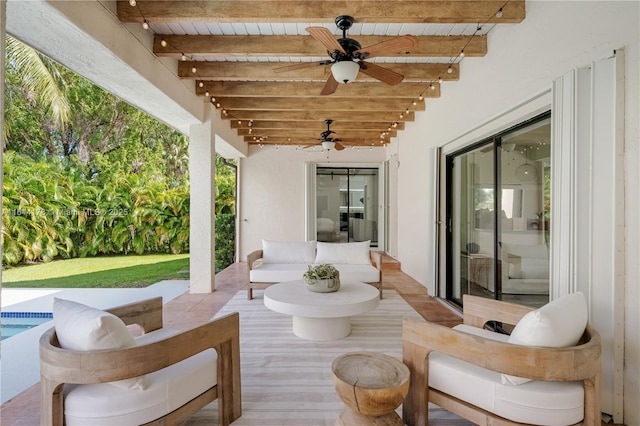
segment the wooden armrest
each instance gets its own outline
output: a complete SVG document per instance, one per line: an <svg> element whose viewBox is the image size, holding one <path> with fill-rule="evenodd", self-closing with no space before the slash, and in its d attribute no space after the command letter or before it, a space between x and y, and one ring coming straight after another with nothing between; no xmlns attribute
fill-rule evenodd
<svg viewBox="0 0 640 426"><path fill-rule="evenodd" d="M40 355L41 375L52 382L80 384L108 382L135 377L162 369L210 348L216 349L221 363L223 354L239 352L239 313L232 313L189 330L149 344L120 349L88 351L76 351L63 349L58 346L54 328L47 331L40 339Z"/></svg>
<svg viewBox="0 0 640 426"><path fill-rule="evenodd" d="M107 311L119 317L127 325L137 324L141 326L146 333L159 329L163 327L163 310L162 296L143 300L120 306L107 310Z"/></svg>
<svg viewBox="0 0 640 426"><path fill-rule="evenodd" d="M412 351L405 352L405 348L417 347L421 347L426 360L430 352L437 351L496 372L538 380L559 381L583 380L599 374L600 366L601 340L597 332L588 325L583 338L584 343L574 347L557 348L522 346L506 342L497 341L474 335L422 320L403 318L403 354L410 355Z"/></svg>
<svg viewBox="0 0 640 426"><path fill-rule="evenodd" d="M261 259L263 255L263 250L261 249L252 252L248 254L247 259L247 263L250 271L253 267L253 263L259 259Z"/></svg>
<svg viewBox="0 0 640 426"><path fill-rule="evenodd" d="M380 251L374 250L370 250L370 256L373 266L375 266L378 270L382 270L382 254Z"/></svg>
<svg viewBox="0 0 640 426"><path fill-rule="evenodd" d="M463 297L463 323L469 325L481 328L489 321L497 321L509 324L514 325L526 314L534 309L530 307L502 301L464 294Z"/></svg>

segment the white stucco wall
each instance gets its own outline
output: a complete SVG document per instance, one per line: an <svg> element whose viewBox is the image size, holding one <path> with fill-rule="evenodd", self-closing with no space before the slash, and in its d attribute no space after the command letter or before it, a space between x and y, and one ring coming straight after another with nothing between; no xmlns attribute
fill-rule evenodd
<svg viewBox="0 0 640 426"><path fill-rule="evenodd" d="M385 150L381 148L355 150L348 148L341 151L330 151L328 159L326 153L310 153L306 150L284 147L277 149L270 147L261 148L252 146L248 157L240 160L239 175L241 186L238 213L240 228L240 260L245 260L248 253L261 248L261 239L301 241L305 240L305 163L313 162L338 166L343 164L366 163L377 166L384 161Z"/></svg>
<svg viewBox="0 0 640 426"><path fill-rule="evenodd" d="M639 46L640 2L528 1L527 16L522 24L496 27L489 35L487 55L483 58L466 58L462 61L460 82L443 83L441 99L428 99L425 112L417 113L415 123L411 123L390 148L389 153L397 152L400 163L398 193L398 225L399 257L404 271L426 286L430 294L435 294L433 262L434 214L432 151L453 141L470 140L460 136L511 110L517 111L498 123L485 125L478 133L493 133L526 118L530 114L550 106L550 95L542 95L550 89L552 80L576 67L588 66L591 62L611 56L614 50L625 47L625 130L626 244L616 251L626 255L625 388L625 425L640 425L639 359L640 319L638 314L640 302L638 261L640 254L637 243L640 239L637 215L639 204L638 150L639 138ZM538 97L529 105L521 106L523 102Z"/></svg>

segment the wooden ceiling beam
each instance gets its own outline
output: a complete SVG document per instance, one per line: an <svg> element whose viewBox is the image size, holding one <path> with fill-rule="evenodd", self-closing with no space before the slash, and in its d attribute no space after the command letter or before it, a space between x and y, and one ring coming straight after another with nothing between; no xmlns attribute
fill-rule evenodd
<svg viewBox="0 0 640 426"><path fill-rule="evenodd" d="M151 22L167 23L194 22L288 22L333 23L335 18L340 15L350 15L356 18L356 22L405 23L519 23L525 18L525 0L497 1L485 0L415 1L343 0L338 1L278 0L156 1L152 0L138 0L136 6L131 6L127 0L118 0L117 5L117 15L121 22L141 22L145 19ZM501 18L495 17L499 8L503 8Z"/></svg>
<svg viewBox="0 0 640 426"><path fill-rule="evenodd" d="M307 146L317 145L321 148L321 142L316 138L292 138L284 137L256 138L244 136L244 142L251 144L270 145ZM341 144L345 146L360 147L378 147L383 146L389 143L390 139L371 138L373 139L365 139L357 141L340 141Z"/></svg>
<svg viewBox="0 0 640 426"><path fill-rule="evenodd" d="M401 118L397 112L381 111L352 111L348 112L342 111L319 111L307 109L303 111L275 111L253 110L228 110L226 115L222 114L222 119L235 120L250 120L281 121L285 120L292 121L310 121L319 122L329 118L338 121L344 121L348 120L359 121L375 121L383 123L387 126L395 122L411 122L415 121L415 113L412 111L403 114Z"/></svg>
<svg viewBox="0 0 640 426"><path fill-rule="evenodd" d="M329 66L317 66L292 72L275 73L272 69L294 64L289 62L225 62L179 61L178 66L178 76L183 79L226 81L244 81L248 80L263 81L289 81L294 80L325 82L331 72ZM404 82L428 82L435 81L441 78L445 81L459 80L459 64L451 64L452 73L448 73L449 64L431 63L381 63L378 65L404 75ZM379 81L360 72L357 77L357 82L377 82Z"/></svg>
<svg viewBox="0 0 640 426"><path fill-rule="evenodd" d="M305 129L289 128L291 129L258 129L249 133L249 129L238 129L237 132L239 136L251 136L270 137L305 138L321 138L321 131L317 131ZM380 139L381 131L377 130L336 130L334 134L331 135L332 138L347 138ZM393 137L397 136L397 131L392 131L387 133L389 137Z"/></svg>
<svg viewBox="0 0 640 426"><path fill-rule="evenodd" d="M416 100L414 105L406 99L388 98L383 101L375 98L360 98L356 99L344 98L333 98L327 95L327 97L305 98L250 98L217 98L217 102L226 110L299 110L304 111L313 110L320 111L324 110L341 111L395 111L402 112L408 108L413 111L424 110L424 101Z"/></svg>
<svg viewBox="0 0 640 426"><path fill-rule="evenodd" d="M289 129L294 128L311 130L320 132L326 130L327 125L322 121L273 121L253 120L249 126L250 120L233 120L229 123L232 129L252 129L256 130L267 129ZM334 121L331 125L331 129L336 131L343 130L355 130L376 129L385 130L385 122L366 122L354 121L346 119L341 121ZM404 130L405 126L403 121L396 126L395 130Z"/></svg>
<svg viewBox="0 0 640 426"><path fill-rule="evenodd" d="M162 57L174 57L179 58L183 55L190 57L216 56L221 57L276 57L280 56L307 57L323 57L327 55L327 48L309 36L288 36L284 35L266 36L197 35L155 35L153 48L155 56ZM463 48L466 56L481 57L487 54L487 39L486 35L471 36L420 36L416 37L418 41L417 47L411 51L405 53L384 55L391 57L395 56L406 57L457 57ZM363 46L369 46L385 41L394 39L394 36L358 35L353 37Z"/></svg>
<svg viewBox="0 0 640 426"><path fill-rule="evenodd" d="M293 97L314 97L319 95L325 83L319 82L260 82L238 81L197 81L196 86L196 94L220 97L276 97L280 96ZM425 83L403 83L393 86L378 82L356 82L345 85L341 85L337 91L329 97L333 98L344 97L352 98L365 97L386 98L390 97L414 99L421 95L428 98L435 98L440 97L440 84L435 82L432 89Z"/></svg>

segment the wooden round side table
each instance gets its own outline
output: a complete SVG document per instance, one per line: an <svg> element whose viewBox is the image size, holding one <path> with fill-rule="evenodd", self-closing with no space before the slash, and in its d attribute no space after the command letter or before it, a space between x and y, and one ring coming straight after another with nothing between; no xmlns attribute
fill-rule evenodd
<svg viewBox="0 0 640 426"><path fill-rule="evenodd" d="M354 352L341 355L332 362L332 374L337 393L346 406L340 414L336 422L336 426L365 425L388 426L403 425L402 419L395 411L402 403L408 394L410 373L407 366L399 360L386 354L371 352Z"/></svg>

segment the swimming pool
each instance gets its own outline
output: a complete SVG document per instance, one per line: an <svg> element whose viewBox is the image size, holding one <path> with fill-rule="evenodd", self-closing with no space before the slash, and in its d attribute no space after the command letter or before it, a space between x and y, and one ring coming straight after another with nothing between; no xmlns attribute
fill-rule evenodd
<svg viewBox="0 0 640 426"><path fill-rule="evenodd" d="M2 312L0 315L1 316L0 321L1 334L2 340L12 337L22 332L51 320L53 318L52 313L40 312Z"/></svg>

